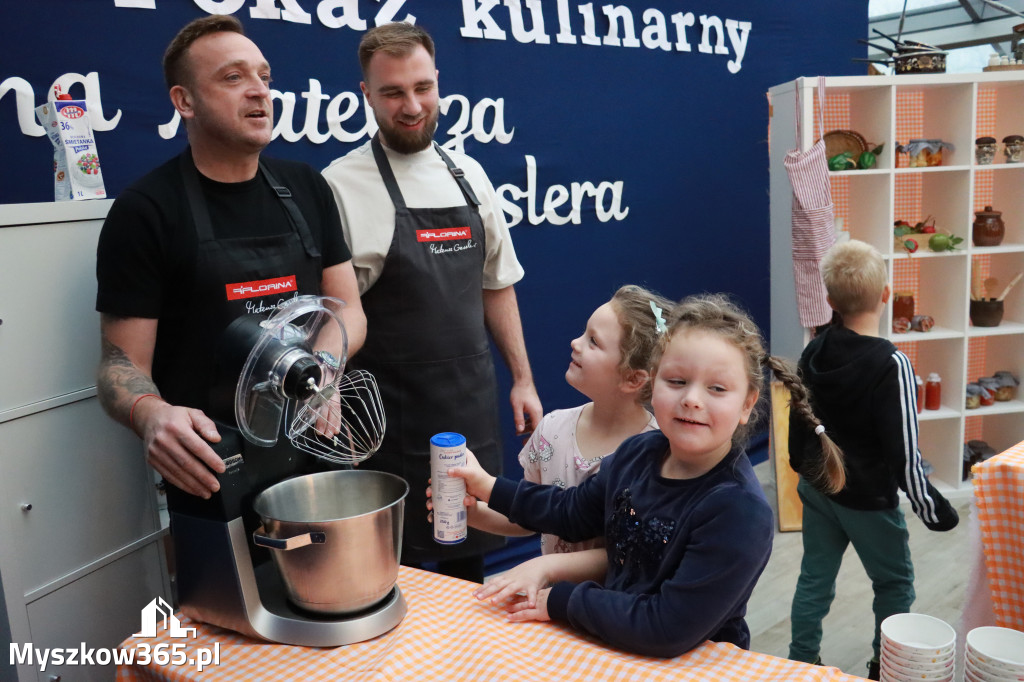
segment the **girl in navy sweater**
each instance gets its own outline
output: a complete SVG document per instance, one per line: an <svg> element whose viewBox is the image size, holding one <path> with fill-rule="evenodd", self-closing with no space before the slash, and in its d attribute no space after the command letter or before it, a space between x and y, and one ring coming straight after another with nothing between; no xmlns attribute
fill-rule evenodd
<svg viewBox="0 0 1024 682"><path fill-rule="evenodd" d="M741 445L752 424L766 367L787 384L798 385L800 380L782 363L766 355L759 330L749 317L722 295L685 298L674 311L652 360L653 388L652 404L660 429L628 438L614 454L604 459L598 474L569 489L491 477L470 456L468 465L449 472L466 479L468 493L526 528L555 534L572 541L606 535L606 570L604 581L560 582L538 591L534 599L520 598L509 607L514 620L562 620L621 649L647 655L669 657L683 654L708 639L749 647L749 631L744 620L747 600L768 559L772 547L773 515ZM518 589L507 585L478 591L481 598L504 599Z"/></svg>

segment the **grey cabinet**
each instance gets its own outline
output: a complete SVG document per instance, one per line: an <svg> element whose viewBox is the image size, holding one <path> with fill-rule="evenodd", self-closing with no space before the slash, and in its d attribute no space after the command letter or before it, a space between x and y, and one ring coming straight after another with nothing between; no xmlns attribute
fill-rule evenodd
<svg viewBox="0 0 1024 682"><path fill-rule="evenodd" d="M105 416L95 395L95 369L99 354L99 316L94 310L96 240L110 201L3 206L0 217L0 588L0 634L6 657L11 644L38 648L112 648L139 629L141 608L156 596L170 597L162 530L150 473L137 437ZM6 659L2 679L32 680L113 679L113 666L55 668L24 664L9 667Z"/></svg>

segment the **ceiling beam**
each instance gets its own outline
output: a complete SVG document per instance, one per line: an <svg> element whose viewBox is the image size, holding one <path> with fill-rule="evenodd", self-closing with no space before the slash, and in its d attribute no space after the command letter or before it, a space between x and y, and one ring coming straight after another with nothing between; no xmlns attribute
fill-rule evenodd
<svg viewBox="0 0 1024 682"><path fill-rule="evenodd" d="M985 23L1008 18L1012 20L1014 16L978 0L958 0L960 1L907 12L903 32L910 30L925 30L935 28ZM869 27L876 27L886 33L895 36L899 30L900 12L869 18ZM1016 10L1024 12L1024 0L1006 0L1002 3ZM969 16L963 5L969 5L973 10L973 14ZM1021 20L1017 16L1016 21Z"/></svg>
<svg viewBox="0 0 1024 682"><path fill-rule="evenodd" d="M978 0L960 0L951 3L907 13L901 37L949 50L977 45L1009 43L1014 37L1013 28L1021 22L1021 18L988 5ZM878 30L895 38L899 31L900 13L877 16L869 21L869 28ZM1024 9L1024 0L1002 0L1008 7ZM868 57L874 59L886 58L875 49L868 49ZM878 42L881 38L872 30L869 39Z"/></svg>
<svg viewBox="0 0 1024 682"><path fill-rule="evenodd" d="M974 7L969 0L959 0L960 4L963 9L968 15L973 22L978 22L982 20L981 15L976 11Z"/></svg>

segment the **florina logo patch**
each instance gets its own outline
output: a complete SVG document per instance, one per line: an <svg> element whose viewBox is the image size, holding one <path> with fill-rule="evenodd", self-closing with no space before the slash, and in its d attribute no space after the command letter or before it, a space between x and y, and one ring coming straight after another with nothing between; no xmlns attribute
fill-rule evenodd
<svg viewBox="0 0 1024 682"><path fill-rule="evenodd" d="M467 227L451 227L453 228L416 230L417 242L445 241L463 239L469 239L472 235L471 228Z"/></svg>

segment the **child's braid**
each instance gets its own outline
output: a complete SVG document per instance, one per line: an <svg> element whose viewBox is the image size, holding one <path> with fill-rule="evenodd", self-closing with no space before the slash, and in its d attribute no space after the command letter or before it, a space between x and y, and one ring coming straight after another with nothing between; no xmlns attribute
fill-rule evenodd
<svg viewBox="0 0 1024 682"><path fill-rule="evenodd" d="M807 390L797 374L785 360L765 354L763 362L786 387L790 393L790 410L796 412L799 419L815 430L820 440L823 455L815 481L826 493L835 494L845 487L846 475L842 452L827 434L824 427L813 412L809 402Z"/></svg>

